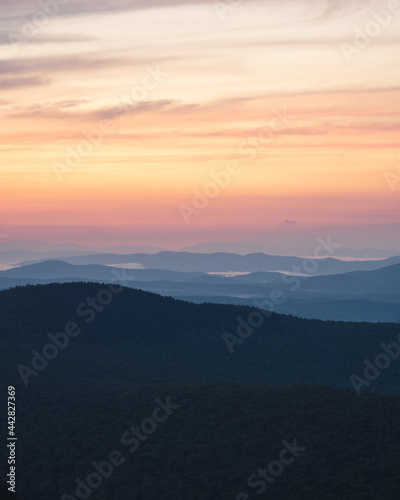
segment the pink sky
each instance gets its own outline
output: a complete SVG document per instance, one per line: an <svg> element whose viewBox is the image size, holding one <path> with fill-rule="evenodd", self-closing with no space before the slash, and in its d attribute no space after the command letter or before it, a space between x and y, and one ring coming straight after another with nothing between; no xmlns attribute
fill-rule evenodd
<svg viewBox="0 0 400 500"><path fill-rule="evenodd" d="M36 1L6 2L0 7L1 58L0 101L2 143L0 147L1 222L12 239L41 239L99 244L137 243L170 247L213 239L237 240L278 230L285 220L296 221L296 231L332 225L386 224L400 222L399 201L399 86L398 42L400 23L400 2L371 1L346 3L338 0L322 3L316 0L247 1L220 12L211 1L94 2L73 0L45 18L40 28L31 23L39 17ZM354 34L372 30L375 22L376 33L363 50L355 47Z"/></svg>

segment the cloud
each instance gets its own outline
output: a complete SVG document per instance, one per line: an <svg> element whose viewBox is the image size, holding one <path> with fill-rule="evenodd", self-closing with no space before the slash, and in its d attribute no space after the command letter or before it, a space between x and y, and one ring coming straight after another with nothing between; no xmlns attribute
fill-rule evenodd
<svg viewBox="0 0 400 500"><path fill-rule="evenodd" d="M60 6L60 12L88 12L111 11L138 10L160 8L167 8L179 6L206 5L213 7L213 0L68 0L64 0L65 4ZM344 14L350 11L356 11L365 6L372 5L374 0L356 0L352 3L347 0L285 0L285 3L290 5L297 4L304 6L315 19L328 18ZM21 15L31 11L36 11L41 7L36 0L6 0L2 0L2 8L9 13L9 17ZM284 3L283 0L264 0L265 4L272 7ZM250 2L259 3L259 0L246 0L246 3Z"/></svg>
<svg viewBox="0 0 400 500"><path fill-rule="evenodd" d="M296 221L286 220L283 222L288 225L296 225L297 223Z"/></svg>
<svg viewBox="0 0 400 500"><path fill-rule="evenodd" d="M374 6L374 1L376 4L376 0L355 0L351 2L347 0L287 0L286 3L297 4L303 4L305 11L302 18L286 23L287 25L300 24L319 24L323 22L329 22L356 14L365 9ZM267 3L273 4L276 0L269 0Z"/></svg>
<svg viewBox="0 0 400 500"><path fill-rule="evenodd" d="M73 118L78 118L82 116L83 111L78 111L78 108L83 104L90 102L86 99L76 99L74 100L68 100L48 102L31 104L32 105L14 105L11 109L11 111L8 116L10 118L25 118L29 117L40 118L60 118L64 119L68 117Z"/></svg>
<svg viewBox="0 0 400 500"><path fill-rule="evenodd" d="M13 75L34 73L63 72L73 72L79 70L90 70L107 67L113 67L121 65L121 63L132 64L132 61L126 61L116 57L93 57L79 56L75 54L71 54L71 56L63 56L65 57L56 56L0 60L0 74L4 75L6 74Z"/></svg>
<svg viewBox="0 0 400 500"><path fill-rule="evenodd" d="M290 38L258 39L237 42L237 46L244 47L244 46L251 47L277 47L284 48L286 47L290 49L295 48L308 48L313 49L334 47L336 46L340 47L342 43L350 41L342 37L337 37L327 36L326 38L309 36L308 38L304 37ZM374 44L379 46L398 45L400 40L400 35L395 36L381 36L377 39L374 40ZM225 43L227 47L232 45L232 41L226 41Z"/></svg>
<svg viewBox="0 0 400 500"><path fill-rule="evenodd" d="M172 106L178 102L171 100L163 99L165 100L147 101L136 102L132 101L127 101L126 103L112 107L99 110L90 113L91 118L104 119L115 119L121 117L127 113L131 112L134 113L138 113L157 112L162 111Z"/></svg>
<svg viewBox="0 0 400 500"><path fill-rule="evenodd" d="M212 8L212 0L114 0L71 0L64 5L59 5L59 9L57 15L78 15L94 13L109 12L119 12L160 8L167 8L179 6L206 5L210 6L210 11ZM15 0L2 0L2 4L0 8L1 17L2 21L8 20L14 21L24 16L32 16L39 11L43 10L36 0L19 0L16 4ZM247 0L250 1L259 1L257 0Z"/></svg>
<svg viewBox="0 0 400 500"><path fill-rule="evenodd" d="M4 78L0 78L0 89L3 90L23 87L27 87L47 85L48 84L48 80L38 77L32 76L34 77L26 77Z"/></svg>
<svg viewBox="0 0 400 500"><path fill-rule="evenodd" d="M77 34L51 34L45 35L41 34L31 38L26 38L21 35L19 28L14 31L12 30L0 30L0 46L5 46L14 44L19 45L30 44L34 45L43 44L57 44L80 43L96 41L97 39L94 37Z"/></svg>
<svg viewBox="0 0 400 500"><path fill-rule="evenodd" d="M0 60L0 89L8 89L20 87L38 86L51 83L54 73L66 73L69 78L74 74L99 69L121 65L121 59L109 57L110 58L91 58L83 56L73 55L66 57L55 56L36 58L22 58L16 59ZM44 79L42 75L48 75ZM124 64L129 64L125 60Z"/></svg>
<svg viewBox="0 0 400 500"><path fill-rule="evenodd" d="M76 99L78 100L61 101L46 103L35 104L27 106L14 106L8 118L24 118L31 117L47 119L48 118L77 119L81 120L83 119L91 121L96 120L98 121L103 119L114 120L121 118L127 113L135 114L142 113L160 112L174 105L175 101L169 100L146 101L134 103L135 102L127 103L128 107L119 106L99 109L96 110L80 109L81 104L87 104L90 100L82 99Z"/></svg>

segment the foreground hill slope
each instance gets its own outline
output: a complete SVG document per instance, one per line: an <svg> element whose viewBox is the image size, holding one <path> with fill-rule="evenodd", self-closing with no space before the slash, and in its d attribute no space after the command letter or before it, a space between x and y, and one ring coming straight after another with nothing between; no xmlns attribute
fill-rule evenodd
<svg viewBox="0 0 400 500"><path fill-rule="evenodd" d="M51 378L58 372L72 373L76 376L122 380L133 382L191 382L242 381L273 384L318 384L353 388L351 375L363 376L366 358L372 362L384 351L382 346L397 342L399 327L394 324L349 323L308 320L264 312L249 307L213 304L195 304L127 288L115 288L95 283L69 283L22 287L0 292L0 327L2 347L0 354L0 372L18 383L23 382L19 365L30 368L34 355L32 349L41 354L49 341L49 333L55 335L72 327L74 335L67 338L67 347L56 349L55 358L47 361L45 370L29 377L29 383L34 383L37 378ZM389 366L376 372L376 376L366 382L363 388L392 393L399 392L400 363L390 359Z"/></svg>
<svg viewBox="0 0 400 500"><path fill-rule="evenodd" d="M0 293L0 378L4 395L9 385L15 386L17 402L18 470L17 493L26 500L76 500L83 497L93 500L253 500L257 498L300 500L394 500L399 492L400 440L400 396L362 391L357 395L348 378L353 372L363 376L364 359L381 353L381 342L392 343L398 336L398 325L312 321L273 314L251 331L244 325L257 319L253 308L207 304L196 305L132 289L112 288L95 282L20 287ZM369 389L398 393L399 367L394 359L375 379ZM230 353L223 335L228 332L241 340ZM0 477L6 477L5 461L0 462ZM2 425L0 437L4 442L6 429ZM236 331L240 320L242 338ZM352 389L332 388L328 384ZM116 459L112 468L106 464Z"/></svg>

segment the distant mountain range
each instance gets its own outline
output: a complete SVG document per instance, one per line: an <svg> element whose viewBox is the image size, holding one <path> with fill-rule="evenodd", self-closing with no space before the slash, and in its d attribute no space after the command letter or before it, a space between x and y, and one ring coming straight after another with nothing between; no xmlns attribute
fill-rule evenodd
<svg viewBox="0 0 400 500"><path fill-rule="evenodd" d="M400 295L400 264L396 264L376 270L348 272L340 275L314 277L306 280L302 286L302 290L324 293L337 293L351 295L365 295L370 294L374 295L383 294L395 294Z"/></svg>
<svg viewBox="0 0 400 500"><path fill-rule="evenodd" d="M4 251L24 251L41 253L39 252L61 252L66 253L70 252L95 253L114 252L118 253L135 252L143 252L150 253L162 251L162 248L146 245L117 245L106 247L99 247L75 244L76 243L53 243L42 241L31 240L25 241L8 241L7 239L0 242L0 253Z"/></svg>
<svg viewBox="0 0 400 500"><path fill-rule="evenodd" d="M295 256L300 255L309 256L313 256L313 249L310 241L314 242L314 247L316 240L312 235L304 234L302 239L304 239L303 243L296 241L295 237L290 238L286 236L285 244L278 245L278 241L285 239L282 235L274 235L268 238L260 238L239 242L230 241L230 242L217 241L198 244L182 248L180 251L184 252L199 253L216 253L220 252L233 253L243 255L260 252L289 256ZM347 248L337 248L334 253L336 258L363 259L383 259L397 256L400 254L400 250L391 250L371 248L363 248L359 249Z"/></svg>
<svg viewBox="0 0 400 500"><path fill-rule="evenodd" d="M400 229L400 224L364 225L323 227L313 231L304 231L293 222L281 226L277 231L252 237L241 241L213 241L192 245L182 249L182 251L205 253L223 252L245 254L261 252L274 255L299 256L312 256L317 243L317 239L329 237L337 244L335 248L335 257L368 258L386 258L400 254L400 243L399 239Z"/></svg>
<svg viewBox="0 0 400 500"><path fill-rule="evenodd" d="M335 243L334 257L356 259L375 259L395 257L400 254L400 243L397 236L400 232L400 224L387 224L376 226L362 226L321 228L314 232L294 231L295 224L292 228L284 227L274 233L257 236L240 241L211 241L188 246L174 251L197 253L235 253L241 255L257 253L286 256L312 256L318 244L318 239L331 238ZM32 240L24 241L11 241L3 237L0 241L0 264L7 264L22 261L60 258L71 256L100 253L112 253L121 254L144 253L152 254L167 250L158 246L130 244L101 247L91 246L72 243L53 243ZM364 246L359 245L362 241Z"/></svg>
<svg viewBox="0 0 400 500"><path fill-rule="evenodd" d="M147 269L159 269L184 272L295 272L302 274L322 275L337 274L360 270L374 270L400 263L400 256L394 257L388 259L367 261L346 261L330 258L315 260L311 263L306 259L297 257L275 256L261 253L242 255L226 253L200 254L185 252L173 252L166 251L153 254L138 253L125 255L115 254L95 254L66 257L61 260L76 265L99 264L103 265L134 264ZM26 265L34 262L20 262L19 265Z"/></svg>
<svg viewBox="0 0 400 500"><path fill-rule="evenodd" d="M98 264L76 265L61 261L45 261L40 263L23 266L0 272L0 290L28 284L47 284L53 282L89 281L111 283L116 281L132 288L140 289L197 303L206 302L252 305L263 302L265 308L272 308L280 313L291 314L301 317L329 320L358 321L389 321L396 322L400 321L400 264L388 265L382 268L369 271L356 271L332 275L303 277L286 275L275 272L255 272L230 276L211 274L203 272L188 272L159 269L126 269ZM364 266L369 265L377 266L393 262L395 258L382 261L344 263L330 259L327 264L332 266L347 264ZM224 256L218 255L215 261L212 255L204 259L201 265L219 265ZM270 299L278 289L283 298L278 304L273 304ZM99 258L114 259L114 254L112 257L100 255ZM240 255L236 265L243 259ZM185 264L190 266L194 263L189 261ZM157 255L149 257L157 259Z"/></svg>
<svg viewBox="0 0 400 500"><path fill-rule="evenodd" d="M262 290L268 290L264 285L273 288L282 288L287 285L293 285L293 289L310 292L318 292L322 294L361 295L369 295L400 294L400 263L371 271L356 271L336 275L303 277L291 276L275 272L255 272L243 275L229 276L222 276L200 272L192 272L172 271L161 269L128 269L95 264L83 265L75 265L60 261L45 261L35 264L23 266L0 272L0 279L33 279L53 280L68 278L93 280L110 282L126 280L136 282L169 282L185 284L192 290L201 285L217 285L235 287L236 293L252 290L251 286L256 286Z"/></svg>
<svg viewBox="0 0 400 500"><path fill-rule="evenodd" d="M105 248L99 248L69 243L61 244L57 244L39 241L6 241L0 241L0 264L14 264L21 261L35 261L47 259L60 259L66 257L97 253L111 252L118 253L127 253L136 252L155 253L163 249L150 246L117 246Z"/></svg>
<svg viewBox="0 0 400 500"><path fill-rule="evenodd" d="M6 271L0 272L0 278L24 278L45 279L74 278L104 280L109 281L117 279L113 273L117 272L117 268L109 266L95 264L77 265L73 265L63 261L55 260L48 260L38 263L14 268ZM119 268L118 272L128 279L138 279L138 277L150 281L163 279L171 281L186 281L203 275L203 273L186 273L164 270L125 269Z"/></svg>

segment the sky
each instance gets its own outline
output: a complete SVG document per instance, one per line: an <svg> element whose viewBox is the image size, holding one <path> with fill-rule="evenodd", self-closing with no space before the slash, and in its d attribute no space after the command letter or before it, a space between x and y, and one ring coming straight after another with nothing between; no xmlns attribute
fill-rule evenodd
<svg viewBox="0 0 400 500"><path fill-rule="evenodd" d="M400 107L400 0L381 1L301 0L149 0L3 0L0 9L0 183L1 187L0 232L12 239L38 239L102 245L136 243L172 248L214 239L237 240L278 231L307 231L326 226L385 225L400 223L399 201L400 185L399 117Z"/></svg>

